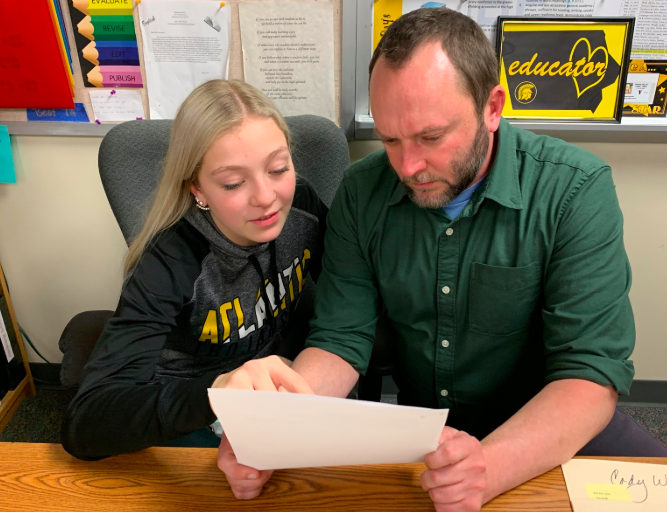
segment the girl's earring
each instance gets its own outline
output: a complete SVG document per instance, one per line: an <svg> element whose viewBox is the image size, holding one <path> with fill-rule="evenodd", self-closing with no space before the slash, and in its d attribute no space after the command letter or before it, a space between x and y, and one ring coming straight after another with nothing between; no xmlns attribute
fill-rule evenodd
<svg viewBox="0 0 667 512"><path fill-rule="evenodd" d="M196 206L201 210L206 211L210 210L210 207L203 205L205 204L201 201L195 196Z"/></svg>

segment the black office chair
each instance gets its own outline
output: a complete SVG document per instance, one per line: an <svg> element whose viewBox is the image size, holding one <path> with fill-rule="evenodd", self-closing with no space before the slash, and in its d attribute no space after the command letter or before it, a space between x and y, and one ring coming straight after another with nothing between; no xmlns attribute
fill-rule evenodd
<svg viewBox="0 0 667 512"><path fill-rule="evenodd" d="M169 140L171 121L166 120L126 122L115 127L104 137L99 151L98 162L101 180L112 210L127 243L137 233L159 179ZM347 141L342 131L332 121L316 116L304 115L286 118L292 137L292 153L296 171L312 185L324 203L330 205L349 162L349 151ZM82 370L106 322L113 315L112 311L98 310L79 313L66 325L59 342L59 347L63 355L60 378L63 386L70 388L78 387ZM299 324L307 328L307 320L311 317L315 285L309 279L299 303ZM381 374L374 369L360 386L367 399L380 400ZM378 370L386 371L386 365Z"/></svg>

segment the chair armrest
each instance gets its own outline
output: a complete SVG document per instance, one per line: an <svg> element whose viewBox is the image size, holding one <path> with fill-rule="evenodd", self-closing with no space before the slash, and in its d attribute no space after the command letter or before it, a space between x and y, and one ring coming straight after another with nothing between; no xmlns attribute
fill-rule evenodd
<svg viewBox="0 0 667 512"><path fill-rule="evenodd" d="M113 311L104 310L81 312L71 319L63 331L59 341L59 347L63 355L61 366L60 377L61 384L67 388L75 388L79 386L81 372L89 357L108 319L113 315Z"/></svg>

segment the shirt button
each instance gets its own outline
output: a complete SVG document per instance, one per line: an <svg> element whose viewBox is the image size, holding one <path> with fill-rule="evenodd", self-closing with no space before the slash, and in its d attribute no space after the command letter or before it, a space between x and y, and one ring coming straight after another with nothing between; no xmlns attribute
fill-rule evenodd
<svg viewBox="0 0 667 512"><path fill-rule="evenodd" d="M445 232L448 236L452 235L454 231L453 230L452 228L448 228Z"/></svg>
<svg viewBox="0 0 667 512"><path fill-rule="evenodd" d="M442 347L446 348L449 347L449 341L447 340L443 340L442 343Z"/></svg>
<svg viewBox="0 0 667 512"><path fill-rule="evenodd" d="M441 390L440 395L444 397L448 396L448 391L446 389L442 389L444 390Z"/></svg>
<svg viewBox="0 0 667 512"><path fill-rule="evenodd" d="M450 289L448 286L444 286L442 289L442 292L445 294L449 294L451 290Z"/></svg>

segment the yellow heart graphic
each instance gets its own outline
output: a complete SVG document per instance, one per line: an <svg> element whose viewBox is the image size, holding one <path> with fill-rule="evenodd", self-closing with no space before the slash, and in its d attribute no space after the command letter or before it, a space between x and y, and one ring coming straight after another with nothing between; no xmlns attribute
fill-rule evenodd
<svg viewBox="0 0 667 512"><path fill-rule="evenodd" d="M599 51L602 51L605 55L605 73L608 66L609 57L608 52L604 47L600 46L591 52L591 47L589 41L585 38L580 38L575 44L572 49L569 60L572 61L572 58L579 44L583 41L586 45L588 54L587 58L587 62L591 62L593 55ZM605 75L602 75L598 80L587 87L580 91L579 89L579 85L575 76L572 76L577 92L578 99L584 92L593 87L603 80Z"/></svg>

